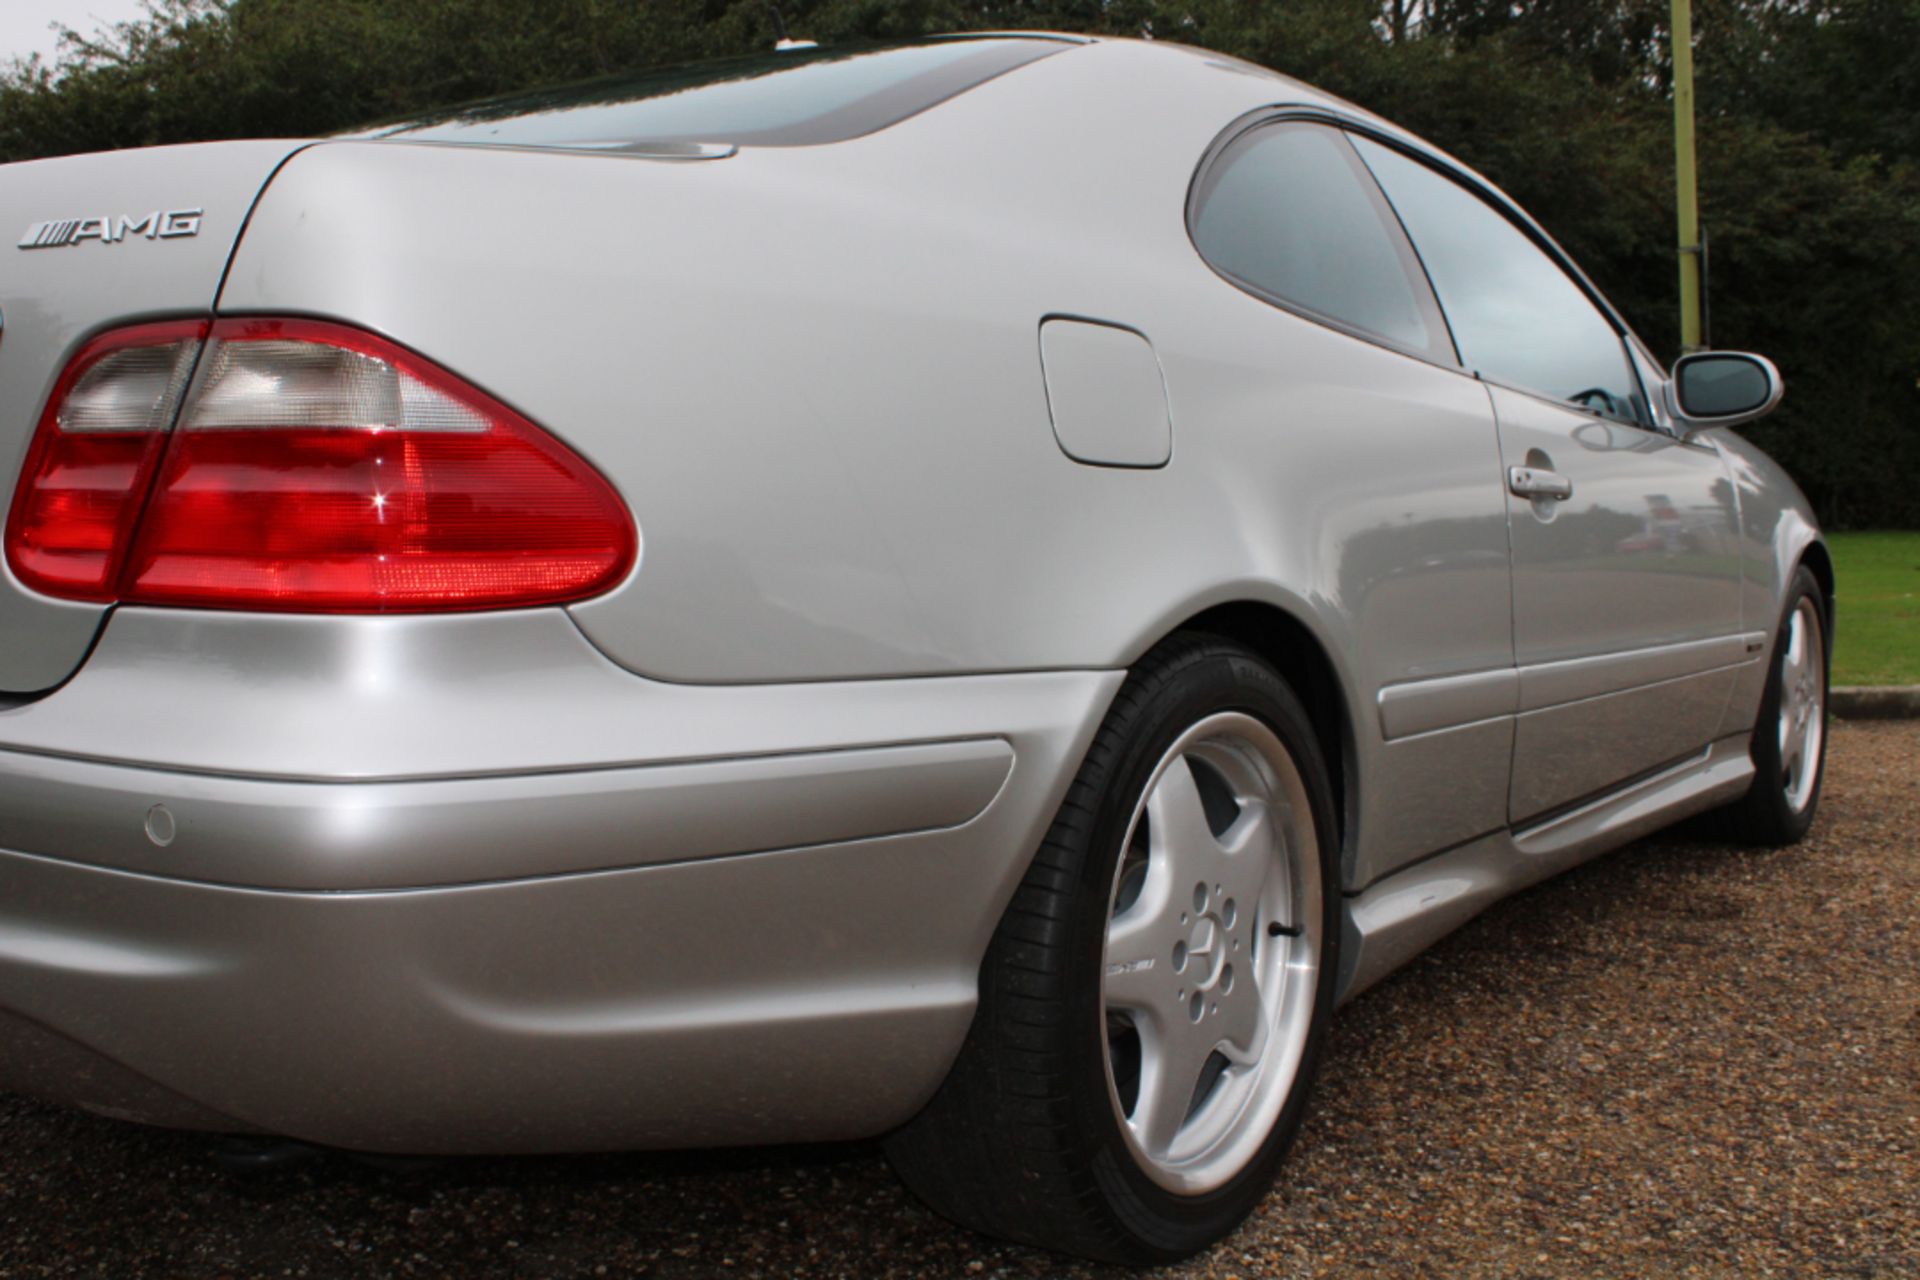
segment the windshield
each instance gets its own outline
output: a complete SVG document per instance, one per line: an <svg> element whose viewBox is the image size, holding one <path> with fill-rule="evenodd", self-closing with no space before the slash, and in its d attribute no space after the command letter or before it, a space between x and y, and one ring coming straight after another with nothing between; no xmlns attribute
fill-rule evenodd
<svg viewBox="0 0 1920 1280"><path fill-rule="evenodd" d="M949 38L884 48L795 50L644 72L503 97L349 135L353 137L528 147L603 149L689 143L795 146L837 142L881 130L1016 68L1069 47L1067 40L1027 37Z"/></svg>

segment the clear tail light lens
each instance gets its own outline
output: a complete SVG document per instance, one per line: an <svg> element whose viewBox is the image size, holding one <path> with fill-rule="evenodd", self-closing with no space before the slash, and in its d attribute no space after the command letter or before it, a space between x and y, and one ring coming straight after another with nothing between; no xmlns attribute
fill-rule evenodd
<svg viewBox="0 0 1920 1280"><path fill-rule="evenodd" d="M214 323L178 425L166 439L145 505L115 578L114 597L131 603L306 612L447 611L560 604L604 592L627 575L637 552L637 535L626 505L600 473L526 418L416 354L360 330L320 321L248 319Z"/></svg>
<svg viewBox="0 0 1920 1280"><path fill-rule="evenodd" d="M117 572L209 325L201 321L140 326L105 334L84 345L56 383L29 451L6 528L7 555L15 576L27 587L52 596L91 601L114 600Z"/></svg>

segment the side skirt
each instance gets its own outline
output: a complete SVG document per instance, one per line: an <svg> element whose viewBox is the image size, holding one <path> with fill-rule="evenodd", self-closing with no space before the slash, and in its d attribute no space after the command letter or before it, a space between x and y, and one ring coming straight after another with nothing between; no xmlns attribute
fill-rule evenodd
<svg viewBox="0 0 1920 1280"><path fill-rule="evenodd" d="M1408 867L1346 899L1338 1003L1351 999L1500 899L1672 823L1738 798L1749 787L1753 774L1747 734L1721 739L1694 757L1572 809L1517 829L1494 833Z"/></svg>

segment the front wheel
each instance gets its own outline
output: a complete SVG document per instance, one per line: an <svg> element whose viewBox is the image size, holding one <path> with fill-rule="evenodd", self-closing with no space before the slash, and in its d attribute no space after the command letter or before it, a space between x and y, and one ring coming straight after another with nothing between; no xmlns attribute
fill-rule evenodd
<svg viewBox="0 0 1920 1280"><path fill-rule="evenodd" d="M1819 800L1824 771L1829 670L1827 615L1819 582L1803 565L1796 570L1773 646L1768 677L1750 747L1756 775L1749 791L1726 811L1734 837L1749 843L1776 846L1797 843L1810 828Z"/></svg>
<svg viewBox="0 0 1920 1280"><path fill-rule="evenodd" d="M1253 654L1219 639L1179 636L1143 659L1121 691L1026 878L1001 922L982 971L980 1005L959 1062L926 1111L889 1141L889 1152L906 1183L942 1213L978 1230L1081 1256L1133 1264L1182 1258L1225 1236L1262 1198L1301 1120L1331 1005L1337 958L1336 838L1329 776L1309 719L1285 681Z"/></svg>

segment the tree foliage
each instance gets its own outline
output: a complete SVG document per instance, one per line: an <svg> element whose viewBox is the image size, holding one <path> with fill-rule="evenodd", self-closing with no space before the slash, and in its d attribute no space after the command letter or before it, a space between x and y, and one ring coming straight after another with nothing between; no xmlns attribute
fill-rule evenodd
<svg viewBox="0 0 1920 1280"><path fill-rule="evenodd" d="M1793 394L1754 435L1797 474L1829 524L1920 526L1920 290L1920 0L1699 0L1696 16L1703 216L1711 244L1711 335L1716 345L1764 350L1783 367ZM1049 28L1183 40L1270 65L1353 100L1433 139L1507 189L1568 247L1656 349L1670 355L1677 344L1669 49L1664 0L877 0L785 0L779 6L793 32L827 40L912 36L938 30ZM512 89L767 47L776 21L764 0L312 0L149 0L148 15L90 41L69 33L53 66L36 60L0 73L0 160L230 136L310 136Z"/></svg>

